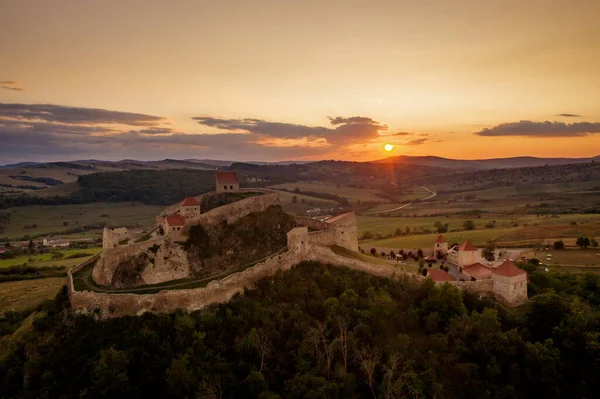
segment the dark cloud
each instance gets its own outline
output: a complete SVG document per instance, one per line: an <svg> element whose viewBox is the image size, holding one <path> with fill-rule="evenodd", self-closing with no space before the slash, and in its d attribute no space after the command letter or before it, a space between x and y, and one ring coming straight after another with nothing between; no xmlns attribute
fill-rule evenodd
<svg viewBox="0 0 600 399"><path fill-rule="evenodd" d="M339 143L348 141L378 138L389 127L370 118L362 117L329 117L331 124L335 126L334 128L275 122L258 119L225 119L210 117L194 117L193 119L202 125L233 132L242 132L284 139L300 139L305 138L316 139L321 138L325 139L330 143Z"/></svg>
<svg viewBox="0 0 600 399"><path fill-rule="evenodd" d="M4 85L0 85L1 90L2 89L16 91L25 91L25 89L18 87L12 87Z"/></svg>
<svg viewBox="0 0 600 399"><path fill-rule="evenodd" d="M153 126L165 122L164 118L157 116L100 109L74 107L46 104L12 104L0 103L0 118L9 118L23 120L38 120L68 124L122 124L134 126Z"/></svg>
<svg viewBox="0 0 600 399"><path fill-rule="evenodd" d="M26 91L24 88L20 87L20 83L16 81L7 80L5 81L0 81L0 88L2 89L16 91Z"/></svg>
<svg viewBox="0 0 600 399"><path fill-rule="evenodd" d="M176 132L173 129L169 128L151 128L147 129L143 129L136 132L149 135L164 134L171 134Z"/></svg>
<svg viewBox="0 0 600 399"><path fill-rule="evenodd" d="M568 117L577 117L575 118L581 117L581 115L568 113L560 113L562 114L558 114L555 116Z"/></svg>
<svg viewBox="0 0 600 399"><path fill-rule="evenodd" d="M419 138L421 139L416 139L408 141L402 144L405 145L409 146L420 145L425 143L429 140L426 138Z"/></svg>
<svg viewBox="0 0 600 399"><path fill-rule="evenodd" d="M358 117L328 117L332 125L349 124L378 124L378 122L370 118L357 116Z"/></svg>
<svg viewBox="0 0 600 399"><path fill-rule="evenodd" d="M535 137L581 137L600 132L600 123L582 122L569 124L561 122L552 122L548 121L542 122L535 122L526 120L522 120L518 122L503 123L491 128L486 128L473 134L482 136L512 136Z"/></svg>
<svg viewBox="0 0 600 399"><path fill-rule="evenodd" d="M393 133L386 136L407 136L412 134L413 133L405 132L396 132L398 133Z"/></svg>

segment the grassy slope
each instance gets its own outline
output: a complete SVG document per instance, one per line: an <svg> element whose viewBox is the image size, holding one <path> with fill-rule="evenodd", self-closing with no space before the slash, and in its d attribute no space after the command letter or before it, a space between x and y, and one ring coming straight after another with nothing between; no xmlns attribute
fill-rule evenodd
<svg viewBox="0 0 600 399"><path fill-rule="evenodd" d="M47 278L43 279L27 280L21 281L7 282L0 284L0 292L3 292L0 296L0 314L10 310L24 310L36 306L45 300L54 298L61 288L66 282L66 278Z"/></svg>
<svg viewBox="0 0 600 399"><path fill-rule="evenodd" d="M3 212L11 212L11 218L4 231L0 236L21 237L27 234L31 235L59 231L63 231L80 226L92 224L106 223L116 226L138 226L148 228L155 222L155 217L164 207L144 204L137 202L125 202L123 203L96 203L77 205L44 206L40 205L12 208ZM94 234L89 231L76 236L90 236ZM36 228L23 228L37 223ZM65 221L68 225L64 226Z"/></svg>
<svg viewBox="0 0 600 399"><path fill-rule="evenodd" d="M381 257L377 256L373 256L369 254L365 254L358 252L352 251L346 248L338 246L330 246L331 250L338 255L351 259L362 261L368 263L387 266L393 267L397 267L401 270L416 273L418 269L418 264L411 260L407 261L403 263L399 264L395 261L385 259Z"/></svg>

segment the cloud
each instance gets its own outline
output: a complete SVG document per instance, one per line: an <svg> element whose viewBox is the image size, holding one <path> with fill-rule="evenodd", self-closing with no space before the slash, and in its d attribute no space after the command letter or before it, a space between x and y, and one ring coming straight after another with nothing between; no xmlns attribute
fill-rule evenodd
<svg viewBox="0 0 600 399"><path fill-rule="evenodd" d="M568 113L560 113L562 114L558 114L555 116L568 117L577 117L575 118L581 117L581 115Z"/></svg>
<svg viewBox="0 0 600 399"><path fill-rule="evenodd" d="M503 123L491 128L487 128L473 133L480 136L512 136L535 137L543 137L547 138L556 137L583 137L595 133L600 133L600 123L582 122L569 124L562 122L552 122L548 121L542 122L535 122L526 120L522 120L518 122Z"/></svg>
<svg viewBox="0 0 600 399"><path fill-rule="evenodd" d="M0 88L2 89L16 91L26 91L24 88L20 87L20 83L16 81L7 80L5 81L0 81Z"/></svg>
<svg viewBox="0 0 600 399"><path fill-rule="evenodd" d="M133 126L146 126L151 127L166 122L165 118L157 116L143 114L88 108L75 107L47 104L14 104L0 103L0 118L9 118L21 120L39 120L49 122L54 122L68 124L121 124Z"/></svg>
<svg viewBox="0 0 600 399"><path fill-rule="evenodd" d="M429 140L426 138L419 138L421 139L416 139L405 142L401 145L410 146L420 145L425 143Z"/></svg>
<svg viewBox="0 0 600 399"><path fill-rule="evenodd" d="M357 116L359 117L328 117L333 127L311 126L281 122L276 122L250 118L242 119L226 119L210 117L196 117L192 118L202 125L232 132L240 132L248 134L253 134L283 139L324 139L329 143L339 144L350 141L373 139L380 137L389 127L370 118Z"/></svg>

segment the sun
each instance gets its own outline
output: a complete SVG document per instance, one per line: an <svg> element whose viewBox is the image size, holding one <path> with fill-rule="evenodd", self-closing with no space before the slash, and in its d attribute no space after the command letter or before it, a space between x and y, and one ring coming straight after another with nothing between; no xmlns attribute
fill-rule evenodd
<svg viewBox="0 0 600 399"><path fill-rule="evenodd" d="M392 151L395 147L395 145L389 144L389 143L384 145L384 149L387 153L388 152Z"/></svg>

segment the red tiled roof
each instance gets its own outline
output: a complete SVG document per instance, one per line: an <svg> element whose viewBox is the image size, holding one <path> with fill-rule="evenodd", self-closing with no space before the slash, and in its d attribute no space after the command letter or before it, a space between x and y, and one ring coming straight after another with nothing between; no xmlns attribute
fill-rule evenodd
<svg viewBox="0 0 600 399"><path fill-rule="evenodd" d="M476 264L469 265L463 268L463 271L468 273L473 276L478 278L482 278L487 276L491 274L492 272L491 268L488 267L480 263L474 263Z"/></svg>
<svg viewBox="0 0 600 399"><path fill-rule="evenodd" d="M478 248L474 246L468 238L459 248L460 251L476 251L477 249Z"/></svg>
<svg viewBox="0 0 600 399"><path fill-rule="evenodd" d="M492 273L508 277L512 277L520 275L526 274L526 272L515 265L511 260L507 259L497 268Z"/></svg>
<svg viewBox="0 0 600 399"><path fill-rule="evenodd" d="M191 197L186 197L181 204L181 206L199 206L199 203L195 198Z"/></svg>
<svg viewBox="0 0 600 399"><path fill-rule="evenodd" d="M341 219L352 212L353 211L344 213L328 218L323 221L326 223L332 223Z"/></svg>
<svg viewBox="0 0 600 399"><path fill-rule="evenodd" d="M447 240L442 236L444 235L439 235L435 242L436 243L447 243Z"/></svg>
<svg viewBox="0 0 600 399"><path fill-rule="evenodd" d="M437 259L435 257L431 256L428 256L423 258L425 259L423 260L428 261L434 261L434 263Z"/></svg>
<svg viewBox="0 0 600 399"><path fill-rule="evenodd" d="M216 174L217 182L220 184L238 184L239 182L237 176L235 172L217 172Z"/></svg>
<svg viewBox="0 0 600 399"><path fill-rule="evenodd" d="M427 276L431 278L432 278L432 280L436 282L453 281L451 277L446 271L437 269L433 269L429 271Z"/></svg>
<svg viewBox="0 0 600 399"><path fill-rule="evenodd" d="M185 218L180 214L174 214L167 216L165 219L168 225L171 226L184 226L185 224Z"/></svg>

